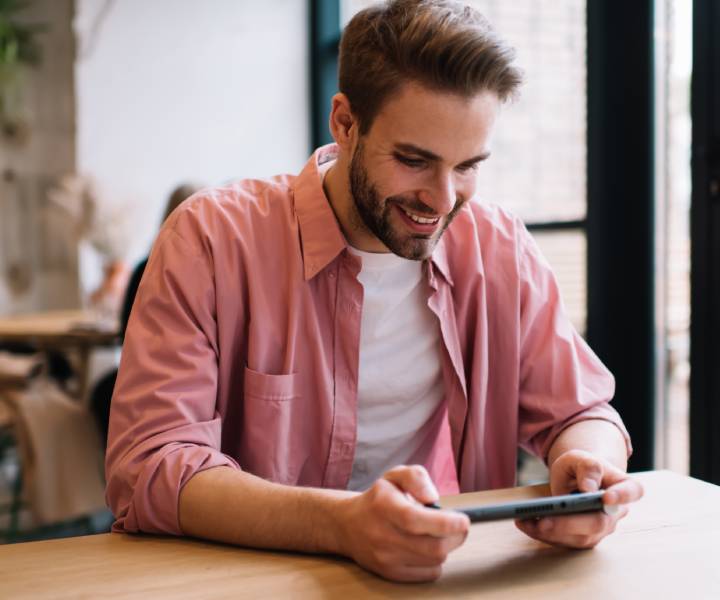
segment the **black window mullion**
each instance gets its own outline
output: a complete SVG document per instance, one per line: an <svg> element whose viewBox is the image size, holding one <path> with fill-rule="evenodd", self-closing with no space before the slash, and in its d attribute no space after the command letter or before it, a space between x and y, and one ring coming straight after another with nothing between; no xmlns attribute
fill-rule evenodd
<svg viewBox="0 0 720 600"><path fill-rule="evenodd" d="M716 2L694 0L693 66L691 102L692 132L691 272L690 417L690 473L694 476L720 485L720 338L720 35L720 4Z"/></svg>
<svg viewBox="0 0 720 600"><path fill-rule="evenodd" d="M654 463L655 374L654 225L654 123L653 0L604 0L587 2L588 110L588 178L587 182L588 288L587 338L589 343L616 377L615 406L621 414L633 438L634 454L630 462L631 470L651 469Z"/></svg>

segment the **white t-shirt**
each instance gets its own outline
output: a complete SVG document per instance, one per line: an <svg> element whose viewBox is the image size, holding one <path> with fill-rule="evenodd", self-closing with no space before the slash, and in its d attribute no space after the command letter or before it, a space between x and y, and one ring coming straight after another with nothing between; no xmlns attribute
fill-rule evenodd
<svg viewBox="0 0 720 600"><path fill-rule="evenodd" d="M431 426L432 417L438 409L444 394L441 366L441 346L438 320L427 305L429 290L422 272L422 262L405 259L391 253L368 253L350 248L351 252L362 259L362 269L358 277L364 289L359 366L357 436L356 451L348 490L365 490L390 467L409 462L428 436L436 433L436 428Z"/></svg>

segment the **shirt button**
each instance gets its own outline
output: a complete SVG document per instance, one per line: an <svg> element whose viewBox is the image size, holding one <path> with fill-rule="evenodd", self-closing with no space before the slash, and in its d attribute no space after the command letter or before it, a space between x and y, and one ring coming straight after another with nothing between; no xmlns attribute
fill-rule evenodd
<svg viewBox="0 0 720 600"><path fill-rule="evenodd" d="M335 273L332 271L330 271L328 275L330 279L331 278L335 278Z"/></svg>

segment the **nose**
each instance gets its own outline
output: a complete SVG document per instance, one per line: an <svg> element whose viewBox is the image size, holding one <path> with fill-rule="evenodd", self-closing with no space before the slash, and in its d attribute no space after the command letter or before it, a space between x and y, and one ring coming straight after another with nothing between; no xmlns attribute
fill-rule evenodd
<svg viewBox="0 0 720 600"><path fill-rule="evenodd" d="M452 172L434 174L432 181L428 183L427 187L420 196L420 200L432 209L437 215L445 215L451 212L457 201L457 186L454 176Z"/></svg>

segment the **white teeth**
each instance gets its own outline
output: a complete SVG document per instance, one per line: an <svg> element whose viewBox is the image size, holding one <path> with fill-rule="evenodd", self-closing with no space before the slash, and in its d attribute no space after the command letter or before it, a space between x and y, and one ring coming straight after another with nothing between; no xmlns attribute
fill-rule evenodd
<svg viewBox="0 0 720 600"><path fill-rule="evenodd" d="M417 223L422 224L434 224L438 222L439 218L432 218L432 219L420 217L410 213L408 211L401 207L404 213L412 220Z"/></svg>

